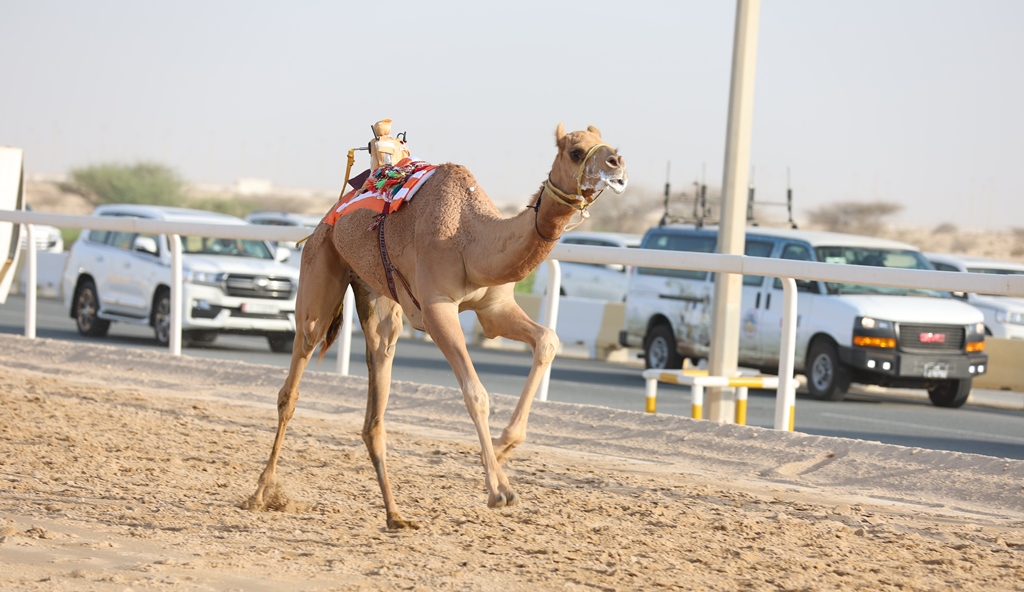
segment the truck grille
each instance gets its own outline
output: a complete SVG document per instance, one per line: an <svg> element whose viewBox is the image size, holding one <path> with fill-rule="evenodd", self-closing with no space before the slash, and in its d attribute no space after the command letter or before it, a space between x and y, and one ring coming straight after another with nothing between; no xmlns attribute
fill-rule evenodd
<svg viewBox="0 0 1024 592"><path fill-rule="evenodd" d="M281 300L290 300L295 286L289 278L280 278L274 277L241 275L233 274L228 276L225 282L225 288L228 295L238 297L248 297Z"/></svg>
<svg viewBox="0 0 1024 592"><path fill-rule="evenodd" d="M963 351L965 338L965 329L961 326L935 325L899 324L898 329L899 350L910 352Z"/></svg>

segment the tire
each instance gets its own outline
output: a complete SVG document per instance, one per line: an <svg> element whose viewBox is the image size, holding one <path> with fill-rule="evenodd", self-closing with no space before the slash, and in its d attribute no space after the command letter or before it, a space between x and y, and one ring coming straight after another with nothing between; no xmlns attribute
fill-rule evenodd
<svg viewBox="0 0 1024 592"><path fill-rule="evenodd" d="M929 398L933 404L938 407L953 408L959 408L965 404L970 394L972 387L972 379L966 379L944 381L933 387L928 390Z"/></svg>
<svg viewBox="0 0 1024 592"><path fill-rule="evenodd" d="M79 334L84 336L95 337L103 337L107 335L110 325L110 321L98 317L99 302L95 284L91 279L83 279L77 290L74 301L74 316Z"/></svg>
<svg viewBox="0 0 1024 592"><path fill-rule="evenodd" d="M807 369L807 386L811 396L817 399L833 401L839 401L843 399L850 385L851 377L849 369L840 361L835 344L828 340L818 339L812 345L809 351Z"/></svg>
<svg viewBox="0 0 1024 592"><path fill-rule="evenodd" d="M645 367L649 369L670 370L682 369L683 364L683 357L678 353L676 340L670 326L666 324L660 324L651 328L644 340L644 353Z"/></svg>
<svg viewBox="0 0 1024 592"><path fill-rule="evenodd" d="M164 346L169 345L170 323L171 315L170 298L170 294L168 290L163 289L159 291L154 299L154 304L151 316L151 324L154 330L156 340L159 344Z"/></svg>
<svg viewBox="0 0 1024 592"><path fill-rule="evenodd" d="M280 334L271 335L267 337L270 349L276 353L292 353L295 336L295 333L282 333Z"/></svg>
<svg viewBox="0 0 1024 592"><path fill-rule="evenodd" d="M217 339L218 335L216 332L203 330L191 330L183 334L183 342L196 345L205 345L213 343Z"/></svg>

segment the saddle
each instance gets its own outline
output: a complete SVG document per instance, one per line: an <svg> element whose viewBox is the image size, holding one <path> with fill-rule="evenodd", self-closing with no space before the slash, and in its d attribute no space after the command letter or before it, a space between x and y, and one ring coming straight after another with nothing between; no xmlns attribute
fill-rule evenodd
<svg viewBox="0 0 1024 592"><path fill-rule="evenodd" d="M412 158L404 140L404 132L396 138L390 136L391 120L387 118L372 125L375 139L369 143L373 168L357 176L352 183L355 188L342 196L324 218L324 222L333 226L343 216L359 209L369 209L376 213L367 230L377 230L382 263L393 300L398 301L393 275L397 275L403 286L418 310L421 306L412 292L410 285L388 256L384 230L387 215L398 210L401 206L410 201L424 181L432 175L437 166Z"/></svg>

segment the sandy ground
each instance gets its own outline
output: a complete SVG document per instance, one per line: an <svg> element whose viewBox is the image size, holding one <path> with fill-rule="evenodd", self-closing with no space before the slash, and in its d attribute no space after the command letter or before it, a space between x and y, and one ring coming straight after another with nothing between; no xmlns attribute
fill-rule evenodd
<svg viewBox="0 0 1024 592"><path fill-rule="evenodd" d="M252 512L239 507L253 492L271 445L276 419L274 402L285 372L280 368L0 335L0 590L27 590L619 590L667 588L697 590L1024 590L1024 462L901 447L558 403L536 403L527 440L506 466L521 503L501 510L488 510L475 434L457 390L396 381L387 416L391 478L403 515L420 523L420 531L386 531L382 501L360 434L365 380L308 371L278 471L286 489L306 506L296 512ZM500 431L516 399L494 393L492 428Z"/></svg>

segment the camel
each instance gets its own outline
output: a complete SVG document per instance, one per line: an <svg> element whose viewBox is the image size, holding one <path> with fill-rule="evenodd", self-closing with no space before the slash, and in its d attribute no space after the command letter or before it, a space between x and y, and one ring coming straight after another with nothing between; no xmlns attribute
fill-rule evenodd
<svg viewBox="0 0 1024 592"><path fill-rule="evenodd" d="M489 508L515 505L518 499L502 467L506 459L525 440L528 417L536 390L559 345L555 332L531 320L513 299L514 283L523 279L545 259L574 215L585 216L590 205L606 187L621 195L628 183L624 159L604 142L596 126L567 134L560 122L555 132L557 151L550 173L521 214L505 219L466 167L450 163L439 165L420 187L413 203L386 216L386 252L378 243L377 232L367 232L376 221L370 209L348 213L331 225L321 222L308 239L303 250L296 306L296 335L288 374L278 396L278 426L268 463L259 478L256 491L243 506L256 510L281 508L289 504L277 481L276 467L288 423L295 411L300 379L317 345L321 345L320 360L337 336L345 290L351 284L365 340L368 372L368 397L362 433L382 493L388 529L420 528L415 522L402 517L391 490L386 462L385 408L388 402L395 347L403 325L403 311L413 327L427 333L445 356L457 378L480 443ZM486 337L503 337L528 344L533 352L532 364L517 405L500 437L492 439L489 424L489 397L472 364L458 316L464 310L474 310ZM403 283L397 290L382 262L389 258Z"/></svg>

